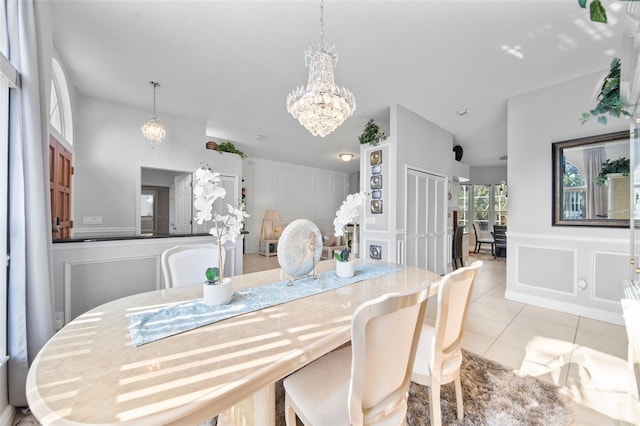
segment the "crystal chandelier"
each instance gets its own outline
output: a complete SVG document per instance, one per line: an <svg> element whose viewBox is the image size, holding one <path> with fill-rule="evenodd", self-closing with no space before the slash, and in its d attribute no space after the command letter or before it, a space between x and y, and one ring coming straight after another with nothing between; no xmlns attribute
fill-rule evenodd
<svg viewBox="0 0 640 426"><path fill-rule="evenodd" d="M320 44L318 50L310 45L305 52L305 65L309 67L308 83L306 87L298 87L287 96L287 111L315 136L323 137L334 131L344 120L352 115L356 108L355 98L350 90L335 85L334 74L334 69L338 59L338 53L335 46L328 47L324 44L323 19L323 1L321 0L320 15Z"/></svg>
<svg viewBox="0 0 640 426"><path fill-rule="evenodd" d="M154 92L153 103L153 113L150 120L146 121L141 129L143 134L145 138L149 140L152 148L156 148L161 142L165 138L166 132L164 126L160 122L156 114L156 90L160 85L159 83L151 81L150 83L153 87Z"/></svg>

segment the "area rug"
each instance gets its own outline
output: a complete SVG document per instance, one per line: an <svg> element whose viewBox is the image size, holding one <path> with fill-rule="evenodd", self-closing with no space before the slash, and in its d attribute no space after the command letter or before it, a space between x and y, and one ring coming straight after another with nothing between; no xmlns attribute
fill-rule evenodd
<svg viewBox="0 0 640 426"><path fill-rule="evenodd" d="M551 425L568 425L572 423L573 417L557 387L530 376L522 376L513 370L464 350L464 355L461 373L464 407L464 420L458 421L456 417L456 406L454 384L442 385L441 393L442 425L489 425L493 426L512 425L542 426ZM412 383L409 395L409 406L406 424L415 426L430 425L428 387ZM276 426L284 426L284 389L280 381L276 387Z"/></svg>

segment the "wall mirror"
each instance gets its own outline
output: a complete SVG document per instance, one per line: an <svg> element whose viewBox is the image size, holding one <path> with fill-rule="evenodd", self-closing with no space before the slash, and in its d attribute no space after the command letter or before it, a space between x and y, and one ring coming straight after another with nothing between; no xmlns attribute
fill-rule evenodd
<svg viewBox="0 0 640 426"><path fill-rule="evenodd" d="M629 227L631 199L629 169L629 131L623 131L607 134L552 143L553 173L553 225L568 226Z"/></svg>

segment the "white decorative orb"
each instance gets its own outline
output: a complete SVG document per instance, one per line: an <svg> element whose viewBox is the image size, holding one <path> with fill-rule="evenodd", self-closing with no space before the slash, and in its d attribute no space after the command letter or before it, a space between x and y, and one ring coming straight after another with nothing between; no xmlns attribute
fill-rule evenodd
<svg viewBox="0 0 640 426"><path fill-rule="evenodd" d="M307 219L297 219L289 224L283 231L278 243L277 255L279 263L284 273L291 277L299 277L309 274L312 270L314 265L319 262L322 252L322 237L318 228L314 223Z"/></svg>

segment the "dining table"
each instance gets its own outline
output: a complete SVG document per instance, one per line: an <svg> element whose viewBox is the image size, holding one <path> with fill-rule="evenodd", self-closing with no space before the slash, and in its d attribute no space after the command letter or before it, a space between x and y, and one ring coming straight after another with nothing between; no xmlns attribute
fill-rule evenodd
<svg viewBox="0 0 640 426"><path fill-rule="evenodd" d="M436 293L442 276L421 268L371 261L390 267L391 272L372 278L363 279L345 286L239 315L140 345L133 344L130 323L130 316L202 298L202 283L142 293L111 301L76 317L55 334L34 358L27 377L27 399L32 412L42 425L198 425L218 415L218 424L275 425L275 383L305 365L350 341L352 314L359 305L384 294L410 291L430 283L430 296ZM234 291L238 292L283 280L279 269L232 276ZM325 260L317 265L321 281L323 274L334 274L335 260Z"/></svg>

